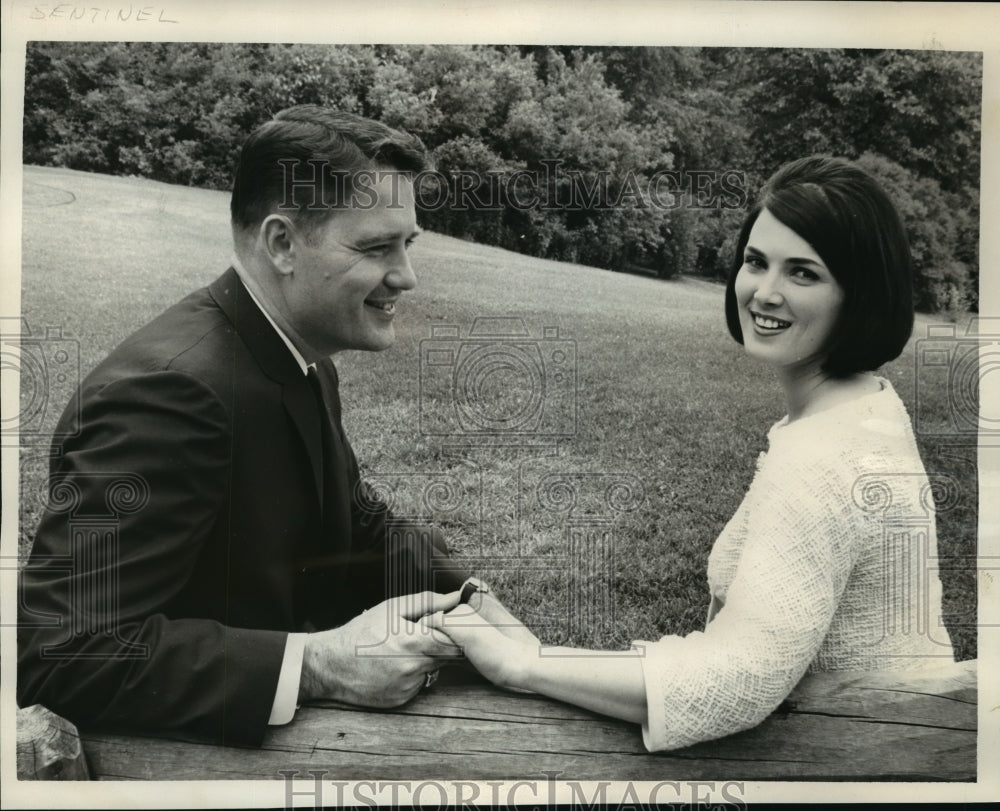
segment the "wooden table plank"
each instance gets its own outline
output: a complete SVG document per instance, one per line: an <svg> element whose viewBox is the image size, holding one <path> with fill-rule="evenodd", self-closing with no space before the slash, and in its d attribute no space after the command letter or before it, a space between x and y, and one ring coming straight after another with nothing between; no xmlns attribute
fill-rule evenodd
<svg viewBox="0 0 1000 811"><path fill-rule="evenodd" d="M326 779L521 779L544 780L547 772L559 772L559 779L601 780L748 779L826 780L974 780L976 776L976 691L974 662L945 667L926 674L884 673L830 673L808 676L776 713L755 729L674 752L647 754L637 727L543 698L502 693L489 685L452 674L402 708L391 711L367 711L329 703L301 708L292 724L272 730L260 749L220 747L159 737L134 737L82 732L92 774L101 779L282 779L281 771L324 770Z"/></svg>

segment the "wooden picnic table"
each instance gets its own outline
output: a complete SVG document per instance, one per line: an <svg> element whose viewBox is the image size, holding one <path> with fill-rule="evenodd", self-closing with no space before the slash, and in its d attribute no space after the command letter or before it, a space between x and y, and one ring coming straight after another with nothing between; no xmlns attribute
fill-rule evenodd
<svg viewBox="0 0 1000 811"><path fill-rule="evenodd" d="M171 736L131 736L85 731L80 732L92 779L190 780L281 779L291 770L308 780L310 771L322 770L324 780L519 779L543 781L556 772L559 780L842 780L975 781L977 773L977 712L976 661L938 665L921 672L843 672L808 675L776 712L757 728L681 750L651 754L644 749L639 728L542 697L504 692L459 669L445 669L439 682L403 707L387 711L363 710L327 701L301 707L291 725L273 728L260 748L223 747Z"/></svg>

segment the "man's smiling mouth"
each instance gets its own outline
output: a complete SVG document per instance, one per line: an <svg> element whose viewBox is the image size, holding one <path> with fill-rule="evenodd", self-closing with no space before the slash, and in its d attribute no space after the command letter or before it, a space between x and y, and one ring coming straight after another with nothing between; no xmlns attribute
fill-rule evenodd
<svg viewBox="0 0 1000 811"><path fill-rule="evenodd" d="M395 300L365 300L365 305L373 308L390 315L394 314L395 310Z"/></svg>

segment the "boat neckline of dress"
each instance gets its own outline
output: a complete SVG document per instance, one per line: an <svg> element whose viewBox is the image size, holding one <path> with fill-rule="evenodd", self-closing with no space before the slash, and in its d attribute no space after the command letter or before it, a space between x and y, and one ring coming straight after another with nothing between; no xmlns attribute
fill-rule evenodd
<svg viewBox="0 0 1000 811"><path fill-rule="evenodd" d="M839 402L790 422L787 414L772 426L771 431L789 428L833 415L849 408L856 408L858 404L870 398L878 397L888 392L894 392L892 385L886 378L875 376L875 380L880 384L879 390L857 396L847 400Z"/></svg>

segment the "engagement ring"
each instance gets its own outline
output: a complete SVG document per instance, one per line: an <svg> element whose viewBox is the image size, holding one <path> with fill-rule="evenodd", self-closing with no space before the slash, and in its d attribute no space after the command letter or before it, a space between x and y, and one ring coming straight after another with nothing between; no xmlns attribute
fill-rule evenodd
<svg viewBox="0 0 1000 811"><path fill-rule="evenodd" d="M490 592L489 586L484 582L478 578L474 577L470 577L464 582L461 592L460 599L460 603L464 604L468 604L474 594L478 593L485 594Z"/></svg>

